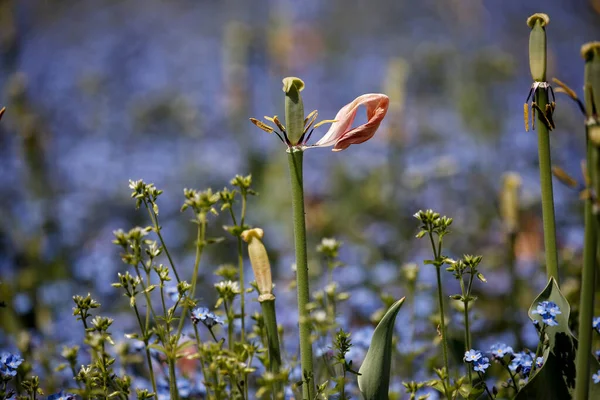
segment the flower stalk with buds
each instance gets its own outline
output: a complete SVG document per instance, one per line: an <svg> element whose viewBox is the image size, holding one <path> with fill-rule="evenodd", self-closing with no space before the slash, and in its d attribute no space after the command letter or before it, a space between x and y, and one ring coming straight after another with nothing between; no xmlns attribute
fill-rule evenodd
<svg viewBox="0 0 600 400"><path fill-rule="evenodd" d="M248 251L251 264L254 274L259 294L258 300L261 306L267 334L269 361L269 371L274 374L278 374L281 367L281 355L276 316L275 307L275 297L272 291L273 287L271 273L271 268L266 249L262 241L264 234L263 230L259 228L255 228L244 231L241 235L242 239L248 243ZM283 388L281 384L276 382L273 386L274 395L278 396L283 394Z"/></svg>
<svg viewBox="0 0 600 400"><path fill-rule="evenodd" d="M584 248L580 299L579 332L578 336L579 344L577 351L577 371L575 385L576 399L584 400L588 398L589 392L590 363L592 344L592 324L594 308L594 300L596 276L596 263L598 240L598 230L596 218L597 211L595 206L596 196L590 195L586 200L584 213L585 225ZM590 194L598 194L598 180L599 144L594 135L600 128L597 116L597 104L600 104L600 42L595 42L582 45L582 55L585 61L584 84L584 90L586 117L587 165L587 190Z"/></svg>
<svg viewBox="0 0 600 400"><path fill-rule="evenodd" d="M296 262L301 366L303 379L303 399L314 399L316 393L314 384L310 318L307 306L310 300L304 201L303 178L303 151L308 148L333 146L333 151L341 151L353 144L362 143L372 138L386 114L389 104L388 96L381 94L366 94L358 97L339 111L334 120L326 120L315 124L318 112L314 111L305 117L301 93L305 85L301 79L294 77L283 78L283 90L285 94L285 106L286 126L276 117L265 117L266 120L276 125L277 129L252 117L251 122L261 129L269 133L275 133L287 147L291 184L292 204ZM307 145L314 130L325 123L332 123L327 133L314 145ZM368 121L360 126L351 128L360 105L366 108Z"/></svg>
<svg viewBox="0 0 600 400"><path fill-rule="evenodd" d="M530 71L534 82L531 88L525 104L525 120L526 130L528 130L528 101L532 97L532 129L535 128L536 112L537 110L538 152L539 156L544 236L546 267L548 278L553 277L559 283L558 264L552 179L549 131L555 128L552 116L555 106L554 101L548 102L549 93L554 96L552 89L546 79L546 32L545 28L549 22L549 17L545 14L537 13L528 18L527 24L531 29L529 44L529 51Z"/></svg>

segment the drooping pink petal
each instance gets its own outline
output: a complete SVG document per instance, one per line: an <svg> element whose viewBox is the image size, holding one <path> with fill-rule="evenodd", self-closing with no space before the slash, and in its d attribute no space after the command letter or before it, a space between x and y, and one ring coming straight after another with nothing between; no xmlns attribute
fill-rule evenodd
<svg viewBox="0 0 600 400"><path fill-rule="evenodd" d="M353 101L340 109L335 118L337 122L333 123L328 131L314 146L321 147L334 146L333 151L340 151L345 149L352 144L356 144L364 142L370 139L375 133L386 114L389 104L389 98L383 94L365 94L358 97ZM366 109L368 122L353 129L351 128L358 109L363 104Z"/></svg>

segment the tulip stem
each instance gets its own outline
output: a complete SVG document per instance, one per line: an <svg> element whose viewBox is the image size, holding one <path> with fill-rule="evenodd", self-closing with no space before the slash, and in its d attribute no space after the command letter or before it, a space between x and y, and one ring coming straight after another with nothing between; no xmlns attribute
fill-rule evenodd
<svg viewBox="0 0 600 400"><path fill-rule="evenodd" d="M559 284L558 261L556 240L555 217L551 165L551 160L549 130L545 123L543 114L538 111L536 128L538 135L538 147L540 171L540 178L542 201L543 224L546 268L548 278L553 277ZM548 100L546 91L542 89L537 89L535 95L535 100L540 110L545 110Z"/></svg>
<svg viewBox="0 0 600 400"><path fill-rule="evenodd" d="M288 157L291 181L292 205L296 260L297 287L301 365L303 380L303 399L314 400L315 392L313 373L312 346L310 336L310 322L307 307L309 300L309 280L307 258L307 251L305 217L303 185L303 149L293 147L288 149Z"/></svg>
<svg viewBox="0 0 600 400"><path fill-rule="evenodd" d="M588 199L585 204L584 219L585 229L584 244L583 265L581 283L579 324L578 338L579 342L576 359L576 365L575 398L578 400L584 400L588 399L590 374L590 358L592 347L592 336L593 330L592 325L594 306L595 283L597 247L598 242L597 235L597 223L593 208L593 200ZM591 176L591 180L595 186L597 175L595 168L598 154L596 148L588 138L587 149L587 158L588 172Z"/></svg>
<svg viewBox="0 0 600 400"><path fill-rule="evenodd" d="M261 306L267 333L269 361L269 371L275 375L279 374L281 366L281 355L277 324L275 309L275 300L265 300L261 302ZM273 384L273 398L277 399L279 396L283 395L283 387L280 381L276 379L276 383Z"/></svg>

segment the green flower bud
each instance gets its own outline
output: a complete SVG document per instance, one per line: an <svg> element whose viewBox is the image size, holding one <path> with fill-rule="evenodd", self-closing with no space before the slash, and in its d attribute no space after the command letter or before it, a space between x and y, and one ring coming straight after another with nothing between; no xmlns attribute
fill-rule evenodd
<svg viewBox="0 0 600 400"><path fill-rule="evenodd" d="M260 303L266 300L274 300L275 298L272 292L272 282L270 262L269 261L265 246L262 242L262 238L264 234L262 229L258 228L247 230L241 233L242 239L248 243L248 252L258 289L260 294L258 299Z"/></svg>
<svg viewBox="0 0 600 400"><path fill-rule="evenodd" d="M531 29L529 44L529 53L530 69L533 80L537 82L546 82L546 37L545 26L549 23L549 19L548 15L541 13L535 13L527 19L527 24Z"/></svg>
<svg viewBox="0 0 600 400"><path fill-rule="evenodd" d="M292 146L297 144L302 136L304 131L304 110L302 98L300 93L304 87L304 83L301 79L294 77L288 77L283 79L283 90L285 94L285 112L287 136Z"/></svg>
<svg viewBox="0 0 600 400"><path fill-rule="evenodd" d="M590 42L583 45L581 49L581 54L585 61L584 84L585 99L587 114L588 118L594 116L594 109L597 114L600 103L600 42Z"/></svg>

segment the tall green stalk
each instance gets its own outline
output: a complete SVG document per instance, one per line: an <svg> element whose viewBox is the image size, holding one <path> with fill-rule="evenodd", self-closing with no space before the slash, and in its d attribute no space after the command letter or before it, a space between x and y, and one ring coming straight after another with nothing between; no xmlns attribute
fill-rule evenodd
<svg viewBox="0 0 600 400"><path fill-rule="evenodd" d="M552 277L559 283L558 260L556 238L555 218L551 164L550 140L548 128L542 120L543 114L537 112L537 121L538 147L540 173L540 179L542 199L543 226L544 232L545 257L547 274L548 278ZM544 110L548 102L547 95L544 90L537 90L535 99L540 109Z"/></svg>
<svg viewBox="0 0 600 400"><path fill-rule="evenodd" d="M281 363L281 355L275 308L275 299L269 299L260 302L264 319L267 336L269 353L269 371L275 374L280 373ZM276 399L281 395L283 395L283 387L280 381L278 380L273 386L273 398Z"/></svg>
<svg viewBox="0 0 600 400"><path fill-rule="evenodd" d="M309 281L307 257L307 251L305 217L303 185L303 152L301 148L290 147L288 151L288 157L291 182L291 186L296 262L299 325L301 368L304 382L302 386L303 390L303 399L314 400L315 392L313 368L312 347L310 336L310 322L307 307L309 300Z"/></svg>
<svg viewBox="0 0 600 400"><path fill-rule="evenodd" d="M593 197L585 202L585 223L584 256L581 283L578 346L577 353L575 397L578 400L584 400L588 399L590 379L590 362L592 345L594 301L596 276L596 260L598 248L598 229L594 207L594 203L597 199ZM587 153L587 162L589 178L588 183L593 187L589 188L598 195L600 177L597 168L599 160L597 139L592 131L599 128L595 113L595 102L594 89L600 89L600 45L596 44L586 45L582 48L582 54L585 60L584 86L587 118L586 129Z"/></svg>
<svg viewBox="0 0 600 400"><path fill-rule="evenodd" d="M545 28L549 21L549 17L545 14L534 14L526 21L531 30L529 44L529 58L531 75L534 81L532 113L537 114L537 119L534 123L538 132L538 148L540 171L545 253L546 268L548 278L552 277L559 282L555 221L551 164L550 140L549 135L551 116L553 109L548 103L548 85L546 81L546 33Z"/></svg>

